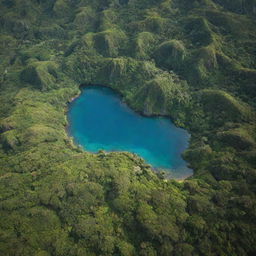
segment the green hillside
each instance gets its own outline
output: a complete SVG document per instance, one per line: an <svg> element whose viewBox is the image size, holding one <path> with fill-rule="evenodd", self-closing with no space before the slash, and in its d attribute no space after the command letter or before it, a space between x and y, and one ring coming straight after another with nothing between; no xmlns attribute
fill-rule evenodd
<svg viewBox="0 0 256 256"><path fill-rule="evenodd" d="M256 0L23 0L0 0L0 255L9 256L221 256L256 256ZM89 84L106 85L121 93L131 108L145 115L168 115L177 126L185 128L191 133L190 144L183 157L194 171L194 175L181 181L167 178L163 172L155 172L140 158L130 153L104 153L92 154L84 151L72 142L66 131L67 123L66 110L71 99L78 95L80 86Z"/></svg>

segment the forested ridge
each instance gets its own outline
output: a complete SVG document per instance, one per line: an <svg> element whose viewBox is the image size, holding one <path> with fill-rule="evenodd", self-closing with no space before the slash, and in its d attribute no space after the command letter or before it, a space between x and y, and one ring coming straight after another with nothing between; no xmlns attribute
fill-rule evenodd
<svg viewBox="0 0 256 256"><path fill-rule="evenodd" d="M252 256L256 255L256 26L256 0L19 0L0 0L0 255L21 256L103 256L107 255L126 256ZM79 94L80 86L92 84L109 86L120 93L131 108L145 115L160 115L169 116L177 126L187 129L191 134L190 144L183 157L194 171L193 176L181 181L168 178L161 172L155 172L140 158L130 153L122 152L90 154L74 144L66 130L68 124L66 114L68 103Z"/></svg>

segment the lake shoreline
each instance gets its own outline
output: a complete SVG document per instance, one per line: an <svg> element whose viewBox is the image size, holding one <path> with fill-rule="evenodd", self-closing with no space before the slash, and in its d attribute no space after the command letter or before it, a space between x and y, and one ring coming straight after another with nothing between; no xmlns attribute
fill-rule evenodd
<svg viewBox="0 0 256 256"><path fill-rule="evenodd" d="M70 105L79 97L80 97L83 90L84 89L89 87L93 88L94 87L99 87L111 89L120 99L121 103L126 105L129 108L136 114L143 117L150 118L150 117L155 118L153 117L160 118L166 118L170 120L174 125L176 127L185 130L184 127L177 126L173 121L169 115L154 114L150 113L146 113L140 110L134 109L125 99L124 95L117 89L110 86L94 84L81 84L79 87L79 93L72 97L68 100L67 105L65 111L67 119L67 124L65 125L65 129L73 147L78 148L82 151L86 152L87 153L98 155L102 150L98 150L97 152L93 152L86 150L86 148L82 145L81 144L76 142L74 136L71 135L70 128L70 121L67 114L70 108ZM119 150L107 151L103 150L106 154L110 154L114 152L123 153L127 153L134 154L139 157L142 158L145 163L151 165L150 169L155 173L160 176L162 171L162 173L165 173L164 178L165 179L170 180L168 179L173 179L177 181L183 181L188 178L192 177L194 174L193 170L187 165L185 167L192 170L192 174L186 174L180 177L172 177L172 175L171 168L160 168L154 167L147 162L145 158L135 153L133 153L129 151L124 150ZM188 163L183 157L181 153L181 158L187 163ZM188 145L186 149L189 147L189 142L188 140ZM189 140L190 139L190 135L188 132L189 136Z"/></svg>

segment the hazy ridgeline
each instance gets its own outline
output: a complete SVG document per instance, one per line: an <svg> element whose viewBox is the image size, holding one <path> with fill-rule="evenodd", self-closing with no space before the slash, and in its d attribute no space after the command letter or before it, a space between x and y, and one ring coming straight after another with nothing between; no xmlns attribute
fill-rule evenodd
<svg viewBox="0 0 256 256"><path fill-rule="evenodd" d="M256 172L256 127L255 122L256 82L256 0L250 0L97 0L93 1L85 0L0 0L0 7L0 170L0 255L67 256L102 255L130 256L134 255L151 256L230 255L234 256L255 255L256 247L256 201L255 194ZM135 110L147 115L168 115L177 126L186 128L191 134L190 146L183 155L194 171L194 176L184 181L166 180L164 174L155 174L143 160L129 153L91 154L74 145L66 131L67 119L66 114L67 102L77 95L81 84L99 84L109 86L122 94L126 102Z"/></svg>

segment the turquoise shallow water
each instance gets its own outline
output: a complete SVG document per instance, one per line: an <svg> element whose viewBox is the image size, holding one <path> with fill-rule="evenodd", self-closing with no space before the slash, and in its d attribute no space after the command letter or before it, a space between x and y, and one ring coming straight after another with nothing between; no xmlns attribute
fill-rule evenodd
<svg viewBox="0 0 256 256"><path fill-rule="evenodd" d="M140 115L129 108L126 104L122 102L120 96L111 89L101 86L89 86L82 90L81 95L71 103L68 113L69 125L69 134L73 136L76 143L81 145L86 151L97 152L102 149L108 151L127 151L135 153L145 159L146 162L156 168L169 169L174 177L179 178L185 177L192 174L192 170L186 167L186 162L182 159L181 154L188 146L189 135L186 130L176 127L168 118L158 117L145 117Z"/></svg>

